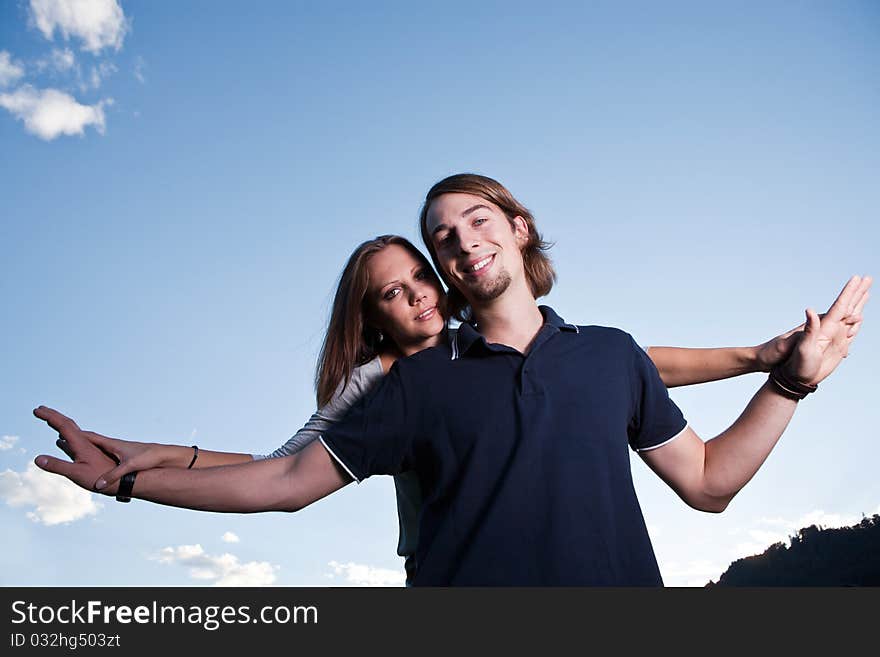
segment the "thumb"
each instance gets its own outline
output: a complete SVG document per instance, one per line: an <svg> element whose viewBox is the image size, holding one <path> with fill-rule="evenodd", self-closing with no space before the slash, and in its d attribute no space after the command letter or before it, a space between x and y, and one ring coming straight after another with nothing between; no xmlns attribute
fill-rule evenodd
<svg viewBox="0 0 880 657"><path fill-rule="evenodd" d="M100 476L95 483L95 489L102 490L111 486L123 477L124 475L137 470L137 465L134 460L130 460L124 462Z"/></svg>
<svg viewBox="0 0 880 657"><path fill-rule="evenodd" d="M815 340L818 335L820 329L821 321L817 313L812 308L807 308L805 312L806 316L805 331L807 339Z"/></svg>
<svg viewBox="0 0 880 657"><path fill-rule="evenodd" d="M72 462L63 460L47 455L40 455L35 458L34 463L43 470L48 472L61 475L69 478L73 476L77 464Z"/></svg>

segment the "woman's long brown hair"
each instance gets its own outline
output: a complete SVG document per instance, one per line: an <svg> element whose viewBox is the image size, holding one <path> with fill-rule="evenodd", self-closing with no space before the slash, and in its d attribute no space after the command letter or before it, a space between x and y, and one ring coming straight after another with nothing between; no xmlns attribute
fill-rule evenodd
<svg viewBox="0 0 880 657"><path fill-rule="evenodd" d="M353 251L343 270L337 287L327 330L318 359L315 382L319 407L327 404L341 385L348 385L354 368L373 359L380 351L379 331L365 320L369 311L367 306L366 293L369 285L368 260L393 243L406 249L433 274L431 264L419 250L407 239L396 235L384 235L362 243ZM390 338L386 337L382 345L387 348Z"/></svg>

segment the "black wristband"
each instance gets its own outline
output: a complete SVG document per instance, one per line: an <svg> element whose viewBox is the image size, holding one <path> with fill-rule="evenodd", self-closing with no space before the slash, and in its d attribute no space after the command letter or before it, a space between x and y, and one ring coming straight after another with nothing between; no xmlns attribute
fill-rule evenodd
<svg viewBox="0 0 880 657"><path fill-rule="evenodd" d="M788 398L797 401L804 399L805 397L818 389L818 385L810 385L801 383L789 376L780 365L775 365L770 372L769 379L775 386L779 393Z"/></svg>
<svg viewBox="0 0 880 657"><path fill-rule="evenodd" d="M130 472L122 476L116 496L116 501L127 503L131 501L131 496L137 472Z"/></svg>
<svg viewBox="0 0 880 657"><path fill-rule="evenodd" d="M199 449L197 445L193 445L192 447L194 450L194 454L190 463L187 469L191 469L196 461L196 460L198 456L198 449Z"/></svg>

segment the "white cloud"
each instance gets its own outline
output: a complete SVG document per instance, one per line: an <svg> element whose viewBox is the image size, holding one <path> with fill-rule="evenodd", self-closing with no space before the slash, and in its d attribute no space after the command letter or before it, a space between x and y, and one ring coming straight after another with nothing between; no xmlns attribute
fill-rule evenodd
<svg viewBox="0 0 880 657"><path fill-rule="evenodd" d="M332 561L328 564L334 571L328 575L332 578L338 575L345 575L346 583L357 586L369 586L373 587L386 586L404 586L406 577L404 572L381 568L351 562L343 563Z"/></svg>
<svg viewBox="0 0 880 657"><path fill-rule="evenodd" d="M95 501L95 496L63 477L44 472L31 463L25 471L20 473L8 469L0 474L0 497L11 507L35 507L25 515L31 519L48 526L75 521L90 515L95 515L102 505Z"/></svg>
<svg viewBox="0 0 880 657"><path fill-rule="evenodd" d="M49 55L36 61L36 67L39 72L45 71L47 69L51 69L58 72L66 72L72 69L78 69L74 52L68 48L60 49L54 48Z"/></svg>
<svg viewBox="0 0 880 657"><path fill-rule="evenodd" d="M10 53L4 50L0 52L0 87L4 87L13 84L24 75L24 68L21 64L12 61Z"/></svg>
<svg viewBox="0 0 880 657"><path fill-rule="evenodd" d="M24 85L14 92L0 95L0 106L6 109L23 122L27 131L47 141L51 141L61 135L81 135L86 127L91 125L102 135L105 130L104 106L113 104L112 99L105 99L94 105L82 105L71 96L56 89L36 89L30 85Z"/></svg>
<svg viewBox="0 0 880 657"><path fill-rule="evenodd" d="M7 435L3 435L0 439L0 451L6 451L12 449L19 440L18 436Z"/></svg>
<svg viewBox="0 0 880 657"><path fill-rule="evenodd" d="M56 28L65 39L76 38L82 40L82 49L97 54L104 48L112 47L119 51L121 47L129 25L117 0L30 0L31 19L46 39L53 40Z"/></svg>
<svg viewBox="0 0 880 657"><path fill-rule="evenodd" d="M236 543L240 542L240 538L232 532L228 531L222 535L222 541L228 543Z"/></svg>
<svg viewBox="0 0 880 657"><path fill-rule="evenodd" d="M105 78L119 69L114 64L105 61L100 63L98 66L92 66L89 82L92 88L97 89Z"/></svg>
<svg viewBox="0 0 880 657"><path fill-rule="evenodd" d="M76 62L75 56L72 50L65 48L64 50L54 49L52 50L51 57L54 67L60 71L64 71L69 70L75 66Z"/></svg>
<svg viewBox="0 0 880 657"><path fill-rule="evenodd" d="M146 65L144 59L140 56L135 57L134 70L134 76L140 83L145 84L145 78L143 72Z"/></svg>
<svg viewBox="0 0 880 657"><path fill-rule="evenodd" d="M265 562L254 562L240 563L238 557L229 553L218 555L207 554L200 544L163 548L155 559L161 563L182 565L188 567L190 577L199 580L212 580L215 586L264 586L274 584L276 577L276 572L281 567Z"/></svg>

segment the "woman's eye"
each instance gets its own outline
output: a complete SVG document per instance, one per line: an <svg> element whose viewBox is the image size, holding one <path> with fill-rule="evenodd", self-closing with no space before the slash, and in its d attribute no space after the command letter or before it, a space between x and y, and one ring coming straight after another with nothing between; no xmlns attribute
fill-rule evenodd
<svg viewBox="0 0 880 657"><path fill-rule="evenodd" d="M400 288L393 288L389 290L383 295L386 300L390 300L397 296L400 292Z"/></svg>
<svg viewBox="0 0 880 657"><path fill-rule="evenodd" d="M486 222L487 220L486 218L482 217L475 219L474 224L475 225L480 225Z"/></svg>

